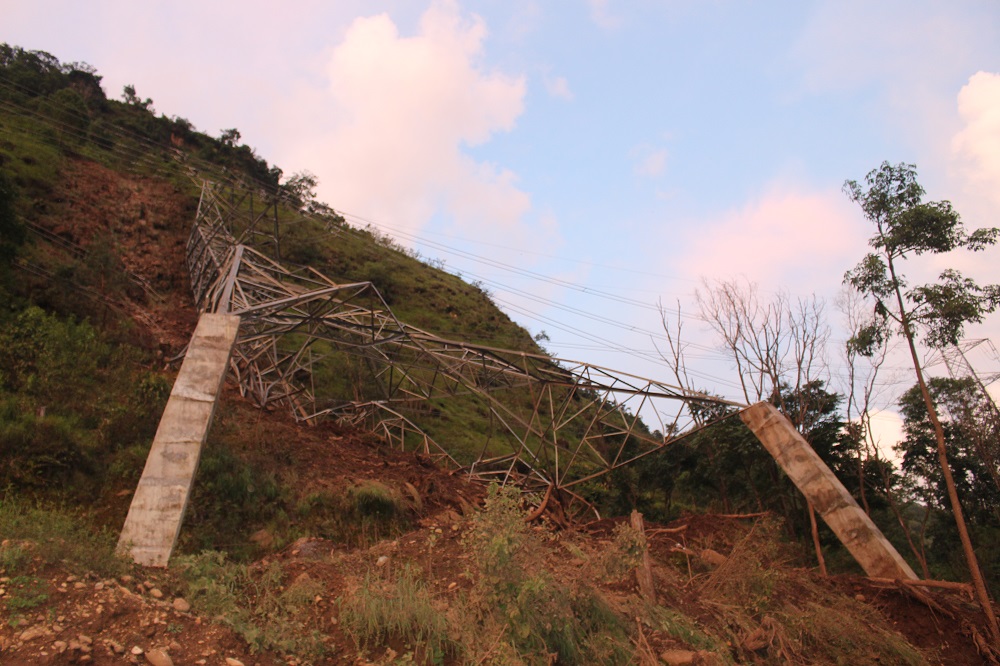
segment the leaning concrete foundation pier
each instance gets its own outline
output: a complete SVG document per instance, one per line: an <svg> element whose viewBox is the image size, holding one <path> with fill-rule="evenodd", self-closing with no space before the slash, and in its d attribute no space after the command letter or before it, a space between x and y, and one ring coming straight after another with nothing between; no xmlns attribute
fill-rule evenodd
<svg viewBox="0 0 1000 666"><path fill-rule="evenodd" d="M119 550L130 554L136 563L147 566L166 567L177 540L203 446L206 439L241 321L238 316L206 313L201 316L163 414L119 540Z"/></svg>
<svg viewBox="0 0 1000 666"><path fill-rule="evenodd" d="M869 576L896 579L918 579L915 573L857 503L842 484L793 426L791 422L769 403L757 403L740 413L741 419L753 432Z"/></svg>

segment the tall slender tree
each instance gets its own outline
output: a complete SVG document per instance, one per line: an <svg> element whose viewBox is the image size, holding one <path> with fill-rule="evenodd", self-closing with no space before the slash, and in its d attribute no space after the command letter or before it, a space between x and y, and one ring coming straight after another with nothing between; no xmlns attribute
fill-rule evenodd
<svg viewBox="0 0 1000 666"><path fill-rule="evenodd" d="M913 255L946 253L958 249L978 251L995 244L1000 232L997 228L986 228L966 233L959 216L948 201L922 202L925 191L917 181L916 165L885 163L867 174L864 186L853 180L845 181L844 190L850 199L860 205L866 218L875 226L876 232L869 241L872 251L854 268L845 274L845 282L874 299L875 305L872 320L859 328L848 344L861 355L871 354L887 337L899 332L908 346L921 395L935 433L937 453L951 508L978 600L985 614L992 640L1000 646L1000 631L968 532L949 462L944 431L921 368L916 345L918 332L922 332L927 346L936 347L957 343L965 324L979 322L1000 304L1000 285L980 286L951 268L942 272L938 282L911 288L898 270L899 264Z"/></svg>

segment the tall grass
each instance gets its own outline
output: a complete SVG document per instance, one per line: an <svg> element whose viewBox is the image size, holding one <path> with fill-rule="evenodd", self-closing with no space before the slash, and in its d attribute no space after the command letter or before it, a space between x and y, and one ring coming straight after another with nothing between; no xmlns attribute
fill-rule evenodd
<svg viewBox="0 0 1000 666"><path fill-rule="evenodd" d="M378 569L367 572L358 590L341 602L340 619L362 649L392 639L400 639L413 647L416 653L435 661L448 652L455 652L456 646L448 637L448 620L435 602L430 590L417 569L406 564L399 571Z"/></svg>
<svg viewBox="0 0 1000 666"><path fill-rule="evenodd" d="M488 492L484 510L477 515L465 540L473 564L476 583L469 601L471 615L476 616L483 627L501 627L502 634L493 643L506 643L528 663L546 663L553 654L560 663L579 664L601 663L605 664L630 663L632 651L623 623L596 591L578 580L572 587L561 583L546 569L542 556L543 546L524 521L524 513L519 509L520 493L515 488L491 486ZM488 653L479 657L490 659Z"/></svg>

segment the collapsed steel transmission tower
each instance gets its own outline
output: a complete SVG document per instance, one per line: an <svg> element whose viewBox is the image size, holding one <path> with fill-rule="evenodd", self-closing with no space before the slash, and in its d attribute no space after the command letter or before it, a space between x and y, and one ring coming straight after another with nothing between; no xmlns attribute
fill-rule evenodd
<svg viewBox="0 0 1000 666"><path fill-rule="evenodd" d="M241 390L264 407L283 402L299 420L310 422L323 417L358 423L365 421L403 448L417 446L477 479L516 483L529 489L547 488L539 510L544 510L552 496L563 517L591 506L573 487L662 449L705 424L707 414L731 415L733 403L610 369L528 353L446 340L400 322L371 283L337 284L313 269L290 270L247 244L267 214L255 215L251 192L227 202L216 185L205 184L186 254L196 299L203 312L162 417L118 543L142 564L165 567L173 551L228 362L238 378ZM917 577L792 424L770 403L757 403L738 414L870 576L911 579ZM465 431L487 419L492 427L471 437L473 446L437 442L409 416L422 410L431 414L428 425L459 413ZM320 400L316 386L336 382L351 358L371 373L364 387L377 389L378 396L348 394ZM644 411L657 419L662 431L650 433L638 414ZM273 247L279 251L278 213L275 207ZM672 416L664 420L663 402L672 404ZM471 407L483 418L466 418Z"/></svg>
<svg viewBox="0 0 1000 666"><path fill-rule="evenodd" d="M186 253L195 300L202 311L239 315L242 321L231 365L242 392L262 407L283 403L301 422L329 418L374 429L399 448L418 449L481 480L516 481L530 488L554 487L575 496L570 488L656 451L697 428L699 410L739 405L661 382L576 361L444 339L400 321L371 282L338 284L312 268L288 268L255 248L279 248L276 202L254 207L252 192L205 183ZM422 415L437 414L447 401L460 401L491 424L475 451L438 442L418 423ZM353 359L348 367L366 372L365 395L319 397L317 385L348 366L345 358ZM659 432L650 432L639 415L658 419Z"/></svg>

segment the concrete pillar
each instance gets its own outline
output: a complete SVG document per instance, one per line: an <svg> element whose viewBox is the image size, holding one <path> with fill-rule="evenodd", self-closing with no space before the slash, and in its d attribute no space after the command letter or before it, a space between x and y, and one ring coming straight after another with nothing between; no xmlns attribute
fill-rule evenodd
<svg viewBox="0 0 1000 666"><path fill-rule="evenodd" d="M791 422L771 404L762 402L745 409L739 416L753 432L869 576L896 579L917 579L916 574L874 524L831 471L793 426Z"/></svg>
<svg viewBox="0 0 1000 666"><path fill-rule="evenodd" d="M202 447L206 439L237 335L240 320L239 316L204 313L200 318L163 414L119 540L118 549L130 553L135 562L142 565L165 567L176 543L199 461Z"/></svg>

